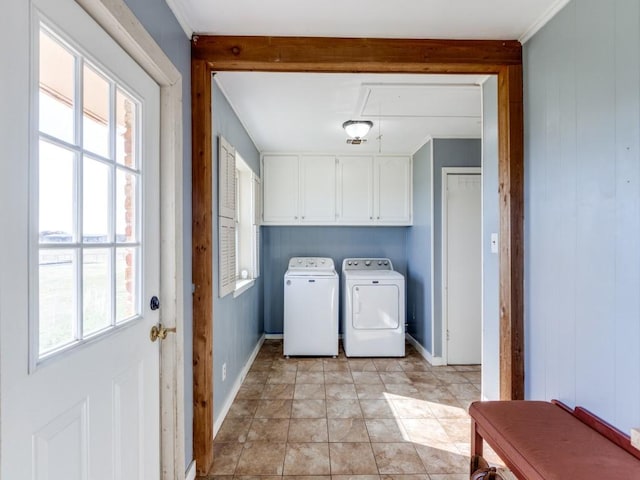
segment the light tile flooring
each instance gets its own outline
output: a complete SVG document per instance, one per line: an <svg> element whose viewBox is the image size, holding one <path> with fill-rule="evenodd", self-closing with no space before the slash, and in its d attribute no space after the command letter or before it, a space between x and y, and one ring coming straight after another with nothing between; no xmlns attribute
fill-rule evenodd
<svg viewBox="0 0 640 480"><path fill-rule="evenodd" d="M339 358L283 358L282 342L272 340L264 343L214 441L214 464L207 478L270 476L313 477L328 480L465 480L469 479L470 421L466 412L469 404L480 397L480 366L432 367L408 344L405 359L373 358L346 358L341 350Z"/></svg>

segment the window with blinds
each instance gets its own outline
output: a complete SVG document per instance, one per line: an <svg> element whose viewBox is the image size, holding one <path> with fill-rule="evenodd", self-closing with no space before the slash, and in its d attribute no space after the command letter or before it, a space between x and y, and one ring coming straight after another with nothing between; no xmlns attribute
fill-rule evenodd
<svg viewBox="0 0 640 480"><path fill-rule="evenodd" d="M235 290L236 275L236 183L235 148L227 141L223 137L219 137L219 157L218 194L219 252L219 297L223 297Z"/></svg>

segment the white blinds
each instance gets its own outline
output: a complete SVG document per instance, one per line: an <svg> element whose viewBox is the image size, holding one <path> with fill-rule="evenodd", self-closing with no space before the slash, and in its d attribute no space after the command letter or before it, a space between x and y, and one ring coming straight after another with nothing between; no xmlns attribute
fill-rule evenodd
<svg viewBox="0 0 640 480"><path fill-rule="evenodd" d="M219 249L219 294L221 298L234 291L236 279L236 227L235 223L236 213L236 180L235 149L220 135L219 141L218 196Z"/></svg>

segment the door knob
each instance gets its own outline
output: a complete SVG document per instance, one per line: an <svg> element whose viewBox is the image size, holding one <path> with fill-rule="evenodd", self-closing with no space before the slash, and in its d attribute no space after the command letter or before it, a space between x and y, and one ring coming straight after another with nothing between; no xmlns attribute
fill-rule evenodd
<svg viewBox="0 0 640 480"><path fill-rule="evenodd" d="M150 338L153 343L159 339L164 340L167 336L167 334L171 332L176 333L176 327L170 328L166 328L160 323L151 327L150 334Z"/></svg>

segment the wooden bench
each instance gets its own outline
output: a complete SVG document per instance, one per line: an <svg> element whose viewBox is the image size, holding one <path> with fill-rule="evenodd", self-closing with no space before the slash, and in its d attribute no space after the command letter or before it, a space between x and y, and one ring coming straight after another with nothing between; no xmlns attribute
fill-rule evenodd
<svg viewBox="0 0 640 480"><path fill-rule="evenodd" d="M584 409L578 407L572 410L559 402L521 401L497 401L493 402L474 402L468 410L472 420L471 447L472 455L482 456L483 441L487 442L515 475L521 480L568 480L579 479L640 480L640 451L633 447L628 436Z"/></svg>

